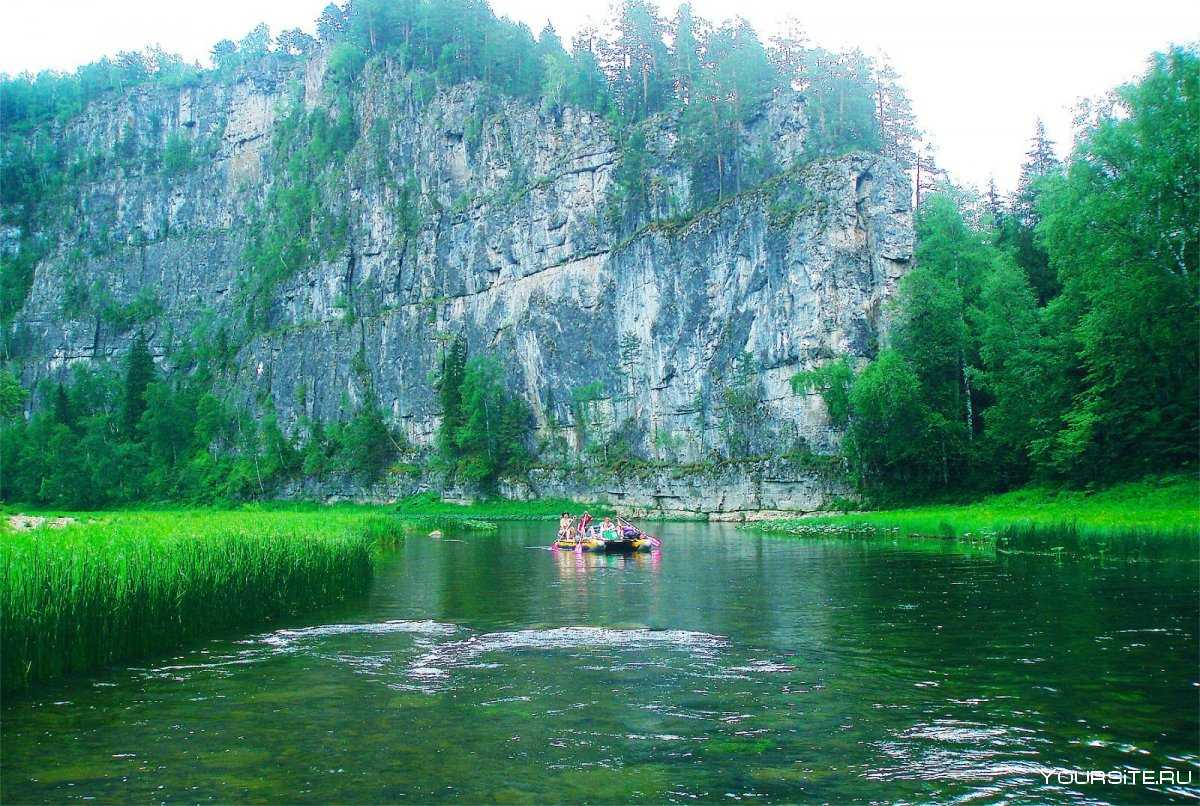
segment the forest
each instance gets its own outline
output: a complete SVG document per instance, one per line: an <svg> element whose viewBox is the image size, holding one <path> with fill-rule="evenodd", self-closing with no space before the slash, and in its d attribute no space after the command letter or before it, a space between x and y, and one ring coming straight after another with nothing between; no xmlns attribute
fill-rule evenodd
<svg viewBox="0 0 1200 806"><path fill-rule="evenodd" d="M888 315L891 325L873 360L861 366L837 359L791 379L795 394L820 392L832 421L847 430L839 463L868 497L879 502L1010 489L1035 480L1067 485L1103 483L1194 465L1199 441L1200 219L1200 55L1188 46L1153 55L1142 78L1081 109L1075 146L1062 164L1039 124L1013 197L960 186L938 169L894 69L857 51L831 52L809 44L800 27L765 43L742 19L714 25L684 6L668 20L647 0L626 0L602 29L584 28L567 47L549 25L535 37L527 27L498 17L480 0L361 1L325 8L313 37L298 29L272 36L265 26L214 46L208 70L157 50L120 54L67 74L5 77L0 85L0 126L5 142L0 191L4 223L27 233L20 250L0 263L0 318L8 359L8 326L28 295L37 259L53 246L34 237L72 185L98 168L67 159L44 133L99 98L152 82L173 88L236 78L242 70L293 64L327 52L330 77L346 94L330 115L289 118L276 136L286 159L247 255L246 321L226 323L171 357L169 373L155 365L142 334L119 366L73 367L70 379L34 391L22 388L14 364L0 371L0 499L81 508L160 500L208 501L268 498L305 479L343 473L368 486L389 472L424 471L376 403L365 403L341 422L308 421L286 434L266 398L251 412L220 395L220 379L262 315L256 309L274 283L345 236L320 214L321 198L305 178L332 169L360 137L347 110L355 79L372 59L386 59L435 88L476 81L503 95L604 115L622 148L612 208L627 231L649 220L652 169L639 123L662 115L677 117L701 207L758 186L774 175L771 159L748 156L737 148L738 131L775 94L794 91L803 99L809 159L816 161L858 150L885 155L914 172L918 251ZM430 469L488 488L540 461L527 405L510 390L497 359L452 343L432 384L444 418L432 454L419 460ZM175 141L160 155L157 170L170 174L201 156ZM135 326L155 315L150 300L110 312ZM650 460L622 453L621 462Z"/></svg>

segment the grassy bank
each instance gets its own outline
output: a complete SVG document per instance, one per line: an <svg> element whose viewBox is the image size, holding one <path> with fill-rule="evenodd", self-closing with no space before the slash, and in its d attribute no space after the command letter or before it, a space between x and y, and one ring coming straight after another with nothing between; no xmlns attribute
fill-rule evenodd
<svg viewBox="0 0 1200 806"><path fill-rule="evenodd" d="M76 515L79 523L65 527L14 531L5 524L0 539L0 607L4 620L0 649L3 690L12 691L66 674L94 670L121 660L161 652L186 642L335 601L363 589L371 577L375 542L398 537L404 525L398 518L352 510L318 512L119 512Z"/></svg>
<svg viewBox="0 0 1200 806"><path fill-rule="evenodd" d="M1200 554L1200 484L1191 476L1170 476L1123 484L1093 492L1031 487L961 505L937 505L761 522L753 527L767 533L807 536L839 533L857 536L880 534L920 535L952 539L994 541L1001 550L1055 552L1129 557L1196 559Z"/></svg>
<svg viewBox="0 0 1200 806"><path fill-rule="evenodd" d="M427 493L403 499L395 505L394 511L405 519L442 517L452 519L473 519L485 521L528 520L557 520L562 512L567 511L577 516L586 510L594 516L615 515L613 507L601 504L582 504L566 499L551 498L522 501L494 499L467 504L459 504L443 500L435 494Z"/></svg>

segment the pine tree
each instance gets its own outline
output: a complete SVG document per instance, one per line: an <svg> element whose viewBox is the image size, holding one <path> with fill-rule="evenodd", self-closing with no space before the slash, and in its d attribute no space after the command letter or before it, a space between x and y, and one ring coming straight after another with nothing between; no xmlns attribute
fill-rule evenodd
<svg viewBox="0 0 1200 806"><path fill-rule="evenodd" d="M59 382L56 388L54 402L54 418L57 423L73 428L74 420L72 410L65 386L62 382Z"/></svg>
<svg viewBox="0 0 1200 806"><path fill-rule="evenodd" d="M1003 196L998 190L996 186L994 176L990 176L988 186L986 197L986 208L992 219L992 226L999 227L1004 216L1004 209L1005 201Z"/></svg>
<svg viewBox="0 0 1200 806"><path fill-rule="evenodd" d="M701 68L700 45L697 34L697 22L693 17L690 3L682 3L679 7L672 28L671 67L671 76L677 101L682 104L688 103L692 96L694 86Z"/></svg>
<svg viewBox="0 0 1200 806"><path fill-rule="evenodd" d="M443 353L439 375L435 383L442 415L442 419L437 435L437 445L442 458L453 466L459 455L457 444L457 434L464 421L463 404L463 384L467 362L468 348L465 336L459 332L452 340L449 348Z"/></svg>
<svg viewBox="0 0 1200 806"><path fill-rule="evenodd" d="M1036 207L1037 196L1036 183L1040 179L1058 171L1060 163L1054 151L1054 145L1047 135L1043 121L1037 117L1035 124L1035 131L1021 171L1013 206L1014 212L1025 226L1035 227L1038 222Z"/></svg>
<svg viewBox="0 0 1200 806"><path fill-rule="evenodd" d="M913 145L920 135L910 101L899 81L899 75L888 61L884 61L876 70L875 79L876 108L883 153L894 160L903 168L910 169L916 164L916 154Z"/></svg>
<svg viewBox="0 0 1200 806"><path fill-rule="evenodd" d="M27 392L21 385L17 377L7 369L0 369L0 420L8 418L14 418L23 411L24 403L28 396Z"/></svg>
<svg viewBox="0 0 1200 806"><path fill-rule="evenodd" d="M538 37L538 47L543 55L565 55L565 50L561 39L551 23L547 22Z"/></svg>
<svg viewBox="0 0 1200 806"><path fill-rule="evenodd" d="M914 209L920 208L923 197L937 190L939 182L944 178L944 173L936 162L934 145L927 141L922 145L917 153L915 163L915 198Z"/></svg>
<svg viewBox="0 0 1200 806"><path fill-rule="evenodd" d="M153 358L148 348L148 342L143 332L139 331L130 349L126 370L121 421L123 432L127 439L135 439L140 419L146 408L146 389L155 377L155 366Z"/></svg>
<svg viewBox="0 0 1200 806"><path fill-rule="evenodd" d="M628 120L640 120L661 110L666 89L669 85L668 54L663 40L666 27L655 6L648 0L625 0L618 9L615 23L616 37L605 53L605 70L616 89L617 102Z"/></svg>
<svg viewBox="0 0 1200 806"><path fill-rule="evenodd" d="M786 86L792 89L799 89L804 80L808 55L808 37L799 21L793 18L785 21L783 33L771 38L769 53L771 61Z"/></svg>

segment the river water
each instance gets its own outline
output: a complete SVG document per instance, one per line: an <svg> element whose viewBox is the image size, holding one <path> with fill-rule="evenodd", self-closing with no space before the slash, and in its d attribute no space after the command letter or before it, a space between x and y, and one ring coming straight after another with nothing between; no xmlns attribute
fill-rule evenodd
<svg viewBox="0 0 1200 806"><path fill-rule="evenodd" d="M935 544L769 538L720 524L662 524L663 552L629 558L549 553L549 525L513 523L490 535L438 540L416 536L385 555L368 596L258 633L211 641L184 654L61 684L4 704L0 796L4 802L387 802L718 802L751 801L1157 802L1200 798L1197 564L1105 564L954 550ZM1190 784L1082 783L1065 771L1171 770Z"/></svg>

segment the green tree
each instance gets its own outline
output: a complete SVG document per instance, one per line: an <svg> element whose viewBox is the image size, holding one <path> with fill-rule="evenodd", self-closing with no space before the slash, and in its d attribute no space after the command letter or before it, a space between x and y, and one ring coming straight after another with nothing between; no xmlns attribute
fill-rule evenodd
<svg viewBox="0 0 1200 806"><path fill-rule="evenodd" d="M466 369L468 351L466 337L461 333L454 336L448 348L442 353L440 370L435 381L435 387L442 419L435 438L439 454L445 463L452 467L457 463L460 451L457 441L457 433L464 421L463 386Z"/></svg>
<svg viewBox="0 0 1200 806"><path fill-rule="evenodd" d="M670 73L677 99L683 105L691 102L696 82L701 70L701 48L697 28L697 21L694 17L690 3L679 4L671 29L672 38L670 54L671 64Z"/></svg>
<svg viewBox="0 0 1200 806"><path fill-rule="evenodd" d="M139 422L146 409L146 389L154 381L156 373L154 361L149 349L147 340L143 332L139 331L132 344L127 358L121 419L123 432L129 440L136 438Z"/></svg>
<svg viewBox="0 0 1200 806"><path fill-rule="evenodd" d="M0 420L15 418L23 411L24 404L28 397L28 392L21 384L19 380L12 372L7 369L0 368Z"/></svg>
<svg viewBox="0 0 1200 806"><path fill-rule="evenodd" d="M616 36L607 55L606 71L615 90L617 103L628 120L640 120L662 110L670 87L669 59L664 39L666 27L655 6L648 0L622 0L616 11L614 23Z"/></svg>
<svg viewBox="0 0 1200 806"><path fill-rule="evenodd" d="M377 481L397 454L398 442L388 427L378 406L364 406L343 428L340 437L339 459L342 465L364 484L368 485Z"/></svg>
<svg viewBox="0 0 1200 806"><path fill-rule="evenodd" d="M1002 485L1008 486L1028 480L1031 447L1037 439L1045 437L1052 425L1055 413L1048 383L1048 357L1042 337L1042 323L1035 296L1023 272L1009 260L1002 260L984 279L977 307L972 311L971 324L978 342L981 368L978 374L981 391L991 402L982 412L985 438L989 448L985 457Z"/></svg>
<svg viewBox="0 0 1200 806"><path fill-rule="evenodd" d="M908 169L915 166L916 160L915 141L919 139L920 133L910 100L899 80L900 76L888 61L884 61L875 71L875 87L876 109L882 153L896 161L901 167Z"/></svg>
<svg viewBox="0 0 1200 806"><path fill-rule="evenodd" d="M796 372L789 381L794 393L819 392L826 406L830 421L834 426L843 427L847 425L850 414L850 403L849 396L854 377L853 371L847 359L843 357L807 371Z"/></svg>
<svg viewBox="0 0 1200 806"><path fill-rule="evenodd" d="M1042 183L1059 172L1060 164L1040 117L1036 122L1034 135L1022 166L1017 190L1012 199L1012 215L996 220L1000 227L999 242L1013 257L1026 274L1037 295L1040 304L1044 305L1060 291L1060 284L1055 272L1051 267L1049 257L1044 246L1035 235L1035 229L1040 221L1038 206Z"/></svg>
<svg viewBox="0 0 1200 806"><path fill-rule="evenodd" d="M807 52L803 78L806 115L810 125L807 148L814 157L837 156L853 149L878 152L882 145L876 109L876 84L871 61L860 51L855 50L844 53L832 53L818 48Z"/></svg>
<svg viewBox="0 0 1200 806"><path fill-rule="evenodd" d="M849 397L851 416L846 451L856 475L869 490L896 489L908 484L910 491L929 487L931 469L927 443L938 434L933 416L924 401L920 382L912 367L895 350L885 350L859 374L852 385Z"/></svg>
<svg viewBox="0 0 1200 806"><path fill-rule="evenodd" d="M179 174L189 169L192 164L192 152L191 141L184 135L178 132L172 132L167 138L163 153L162 166L164 172L169 175Z"/></svg>
<svg viewBox="0 0 1200 806"><path fill-rule="evenodd" d="M1099 117L1079 140L1064 175L1042 180L1037 207L1041 220L1038 230L1063 288L1061 306L1067 313L1085 380L1045 454L1055 469L1079 478L1148 471L1196 458L1200 366L1200 280L1200 127L1195 124L1200 97L1200 55L1193 49L1178 48L1155 56L1145 77L1116 91L1117 107Z"/></svg>
<svg viewBox="0 0 1200 806"><path fill-rule="evenodd" d="M518 470L527 455L525 446L532 418L525 401L507 394L503 382L503 372L498 361L490 356L476 356L467 363L462 386L462 401L465 418L455 434L455 441L460 455L459 468L465 479L490 487L502 474Z"/></svg>

